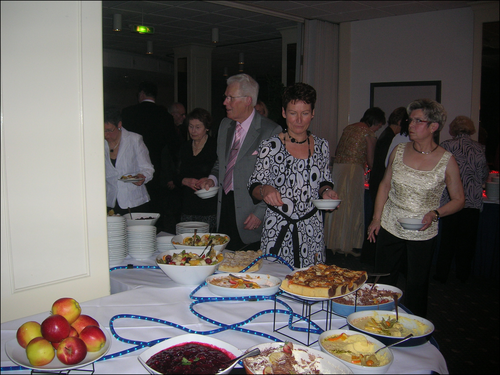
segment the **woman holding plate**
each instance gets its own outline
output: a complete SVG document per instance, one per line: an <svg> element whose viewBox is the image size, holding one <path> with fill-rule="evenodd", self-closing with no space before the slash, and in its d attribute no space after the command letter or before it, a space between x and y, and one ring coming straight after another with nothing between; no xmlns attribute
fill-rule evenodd
<svg viewBox="0 0 500 375"><path fill-rule="evenodd" d="M325 250L322 215L313 204L312 199L338 199L337 193L333 189L332 177L329 168L330 153L327 141L314 135L308 130L314 115L314 108L316 100L316 89L304 83L296 83L286 89L283 95L282 115L287 121L287 130L262 142L259 148L255 169L249 180L248 189L255 203L265 200L267 207L264 219L261 243L261 248L264 252L278 255L295 267L305 267L318 262L325 262Z"/></svg>
<svg viewBox="0 0 500 375"><path fill-rule="evenodd" d="M404 303L414 314L425 317L427 310L427 300L428 282L438 231L438 218L450 215L462 209L464 205L464 195L458 165L451 153L434 142L434 133L440 131L446 121L446 112L440 103L429 99L418 99L409 104L407 110L409 117L409 133L411 142L399 144L391 154L388 166L379 187L375 204L373 219L368 228L368 239L374 243L377 235L375 272L390 273L387 277L381 278L379 282L396 286L399 272L405 261L407 270ZM419 230L404 229L397 220L403 218L419 218L424 226ZM445 188L449 191L450 201L440 207L440 200Z"/></svg>
<svg viewBox="0 0 500 375"><path fill-rule="evenodd" d="M179 159L180 160L179 175L179 180L176 185L181 186L182 196L181 222L190 221L199 221L209 223L209 232L215 232L216 228L217 196L206 199L199 198L196 193L200 188L200 179L209 175L217 157L216 150L217 144L216 139L209 135L212 123L212 119L210 114L207 110L200 108L196 108L187 115L188 129L191 140L185 143L181 146Z"/></svg>
<svg viewBox="0 0 500 375"><path fill-rule="evenodd" d="M104 110L105 161L106 181L106 192L108 213L112 208L114 213L123 215L130 212L150 212L149 205L150 199L145 184L153 178L154 168L151 162L148 149L144 143L141 135L128 131L122 126L121 113L118 109L109 108Z"/></svg>

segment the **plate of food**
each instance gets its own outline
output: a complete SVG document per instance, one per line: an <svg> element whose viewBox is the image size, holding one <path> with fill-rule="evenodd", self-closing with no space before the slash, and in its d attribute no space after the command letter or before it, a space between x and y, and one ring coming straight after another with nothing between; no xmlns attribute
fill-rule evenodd
<svg viewBox="0 0 500 375"><path fill-rule="evenodd" d="M280 289L289 294L306 300L315 301L328 300L346 295L351 293L363 286L367 279L367 275L366 271L355 271L331 265L318 264L307 268L303 268L295 271L285 277L281 284Z"/></svg>
<svg viewBox="0 0 500 375"><path fill-rule="evenodd" d="M224 234L216 233L197 233L196 235L193 233L185 233L174 236L171 241L173 246L178 249L195 250L202 249L211 244L215 250L219 252L225 249L230 240L229 236Z"/></svg>
<svg viewBox="0 0 500 375"><path fill-rule="evenodd" d="M403 293L401 289L390 285L378 284L367 283L355 292L345 296L332 299L331 303L332 309L335 313L343 316L347 316L355 311L374 310L385 310L390 311L394 309L394 299L393 294L397 295L398 300L402 297Z"/></svg>
<svg viewBox="0 0 500 375"><path fill-rule="evenodd" d="M315 373L324 374L352 374L352 371L344 364L340 360L320 351L301 345L292 344L291 342L275 342L256 345L246 350L247 353L256 348L260 349L261 354L252 357L248 357L243 360L243 364L247 374L283 374L287 373L296 374L311 374Z"/></svg>
<svg viewBox="0 0 500 375"><path fill-rule="evenodd" d="M142 181L143 179L137 176L138 175L129 174L125 174L119 179L118 180L120 181L129 183Z"/></svg>
<svg viewBox="0 0 500 375"><path fill-rule="evenodd" d="M219 268L219 272L240 272L252 263L254 260L263 255L262 250L235 251L225 250L224 253L224 259ZM249 269L244 272L248 273L255 272L259 271L263 262L261 258L260 260L253 264Z"/></svg>
<svg viewBox="0 0 500 375"><path fill-rule="evenodd" d="M399 312L397 320L395 311L363 311L350 314L347 318L347 322L352 329L366 334L373 337L386 345L395 343L412 332L413 336L411 339L396 345L401 347L422 345L428 341L434 330L434 324L426 319L418 316Z"/></svg>
<svg viewBox="0 0 500 375"><path fill-rule="evenodd" d="M370 336L365 334L349 330L329 330L324 332L319 336L318 341L322 351L339 359L356 374L379 374L386 373L393 362L394 358L392 351L388 348L383 349L376 353L377 350L384 347L384 344Z"/></svg>
<svg viewBox="0 0 500 375"><path fill-rule="evenodd" d="M282 279L266 274L227 273L217 273L206 278L207 288L213 293L220 296L231 297L238 297L259 295L273 295L277 293Z"/></svg>
<svg viewBox="0 0 500 375"><path fill-rule="evenodd" d="M27 358L26 349L21 346L16 339L12 339L5 344L5 350L8 357L16 364L40 372L46 371L50 372L63 371L84 367L93 363L105 355L109 350L111 346L111 335L106 329L100 326L106 337L106 343L98 352L88 352L83 360L79 363L68 365L61 362L56 355L50 363L42 366L33 366Z"/></svg>

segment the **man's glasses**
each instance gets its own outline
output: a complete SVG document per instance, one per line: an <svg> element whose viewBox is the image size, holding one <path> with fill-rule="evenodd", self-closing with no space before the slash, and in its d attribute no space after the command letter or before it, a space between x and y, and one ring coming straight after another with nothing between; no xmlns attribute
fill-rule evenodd
<svg viewBox="0 0 500 375"><path fill-rule="evenodd" d="M234 99L248 97L246 96L230 96L223 94L223 96L224 100L228 100L230 102Z"/></svg>

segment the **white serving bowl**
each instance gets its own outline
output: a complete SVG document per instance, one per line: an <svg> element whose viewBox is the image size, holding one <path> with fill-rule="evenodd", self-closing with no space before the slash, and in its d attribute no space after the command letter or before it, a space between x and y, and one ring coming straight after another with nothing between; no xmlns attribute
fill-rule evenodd
<svg viewBox="0 0 500 375"><path fill-rule="evenodd" d="M398 219L398 221L403 228L409 230L420 230L425 224L422 223L422 219L418 218L402 218Z"/></svg>
<svg viewBox="0 0 500 375"><path fill-rule="evenodd" d="M354 304L350 305L345 303L339 302L339 298L331 299L331 305L332 309L335 313L343 316L347 316L357 311L374 310L379 310L390 311L394 309L394 302L392 298L389 302L374 305L361 305L359 302L359 298L356 306L356 310ZM399 294L399 301L404 293L398 288L390 285L376 284L376 288L379 290L385 290L393 292ZM341 298L344 299L349 299L354 301L355 297L355 292ZM367 283L359 290L366 290L371 288L373 284Z"/></svg>
<svg viewBox="0 0 500 375"><path fill-rule="evenodd" d="M206 278L207 286L212 293L216 295L228 297L257 296L273 295L277 293L281 284L281 280L280 278L265 274L231 273L233 275L255 282L261 286L261 288L255 289L246 289L225 287L212 284L212 280L216 278L224 278L229 277L230 273L218 273Z"/></svg>
<svg viewBox="0 0 500 375"><path fill-rule="evenodd" d="M320 374L351 374L353 373L349 367L344 364L341 360L326 353L304 346L293 343L293 352L296 359L299 364L301 359L305 360L309 360L310 356L311 355L317 358L318 362L317 366ZM252 365L252 358L257 358L259 361L258 357L250 357L243 360L244 367L247 374L261 374L263 373L262 369L256 368ZM259 344L247 349L245 352L248 352L258 347L262 352L269 348L275 348L277 349L281 347L286 343L283 342L274 342L270 343Z"/></svg>
<svg viewBox="0 0 500 375"><path fill-rule="evenodd" d="M173 265L160 263L157 260L156 263L164 273L174 281L174 282L185 285L198 285L206 280L206 278L215 272L221 263L221 262L214 265L194 266ZM155 259L162 259L166 255L173 255L175 253L180 253L183 249L176 249L172 250L167 250L159 254ZM194 251L186 250L200 255L203 249L198 249Z"/></svg>
<svg viewBox="0 0 500 375"><path fill-rule="evenodd" d="M218 185L213 187L209 188L208 190L202 189L196 191L195 194L202 199L206 199L214 197L217 193L219 189Z"/></svg>
<svg viewBox="0 0 500 375"><path fill-rule="evenodd" d="M122 215L126 218L127 226L146 225L155 225L161 214L157 213L140 213L142 212L134 213L133 211L132 215L132 219L129 212L129 214ZM148 218L151 217L154 219L142 219L142 220L139 218Z"/></svg>
<svg viewBox="0 0 500 375"><path fill-rule="evenodd" d="M319 209L322 210L331 210L336 208L341 202L341 200L325 199L316 199L312 200L313 204Z"/></svg>
<svg viewBox="0 0 500 375"><path fill-rule="evenodd" d="M194 232L179 234L173 237L171 241L173 246L178 249L183 249L191 251L195 250L204 249L207 245L201 246L187 246L182 244L185 238L194 236ZM214 249L219 252L225 249L230 240L228 235L229 240L225 243L221 245L214 245ZM214 236L217 235L224 236L228 236L220 233L197 233L197 235L201 237L204 235L210 235Z"/></svg>
<svg viewBox="0 0 500 375"><path fill-rule="evenodd" d="M318 338L318 342L320 346L322 351L326 353L339 360L352 370L356 374L383 374L387 372L389 368L392 364L394 360L394 356L392 352L389 348L386 348L377 353L381 356L385 356L389 361L388 363L382 366L373 367L354 364L350 362L338 357L331 353L323 346L323 342L327 337L340 335L344 333L349 336L357 334L363 336L370 342L374 344L374 352L385 345L378 340L370 336L363 333L349 330L344 330L338 329L336 330L331 330L323 332Z"/></svg>
<svg viewBox="0 0 500 375"><path fill-rule="evenodd" d="M182 335L176 336L161 342L151 347L138 356L139 361L147 370L151 374L161 374L146 364L147 361L155 354L169 348L189 343L195 343L208 344L208 346L214 347L219 349L226 354L232 359L236 358L242 354L240 350L234 346L228 343L206 335L190 334L186 334ZM228 374L237 362L235 364L224 371L217 374Z"/></svg>
<svg viewBox="0 0 500 375"><path fill-rule="evenodd" d="M378 340L386 345L392 344L402 339L401 337L388 336L371 332L356 326L356 322L363 318L372 317L377 320L381 320L383 318L386 320L396 318L396 313L393 311L375 311L363 311L350 314L347 318L347 322L353 330L364 333ZM418 316L399 312L398 315L398 321L404 326L409 329L416 329L420 323L426 326L424 331L418 334L414 334L414 336L408 340L395 346L401 347L416 346L426 343L430 338L434 330L434 326L433 323L426 319Z"/></svg>

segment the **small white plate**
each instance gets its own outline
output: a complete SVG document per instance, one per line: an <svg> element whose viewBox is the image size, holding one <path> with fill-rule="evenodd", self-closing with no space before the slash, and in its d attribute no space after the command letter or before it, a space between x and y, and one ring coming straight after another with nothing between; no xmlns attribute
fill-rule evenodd
<svg viewBox="0 0 500 375"><path fill-rule="evenodd" d="M106 342L104 347L99 352L88 352L84 360L78 364L72 365L66 365L59 361L57 354L49 364L42 366L35 366L31 365L26 355L26 349L20 346L16 339L13 339L6 343L5 347L6 353L11 360L18 365L31 369L41 371L45 370L50 371L62 371L84 367L96 361L107 353L111 346L111 336L107 330L101 326L100 326L106 337Z"/></svg>
<svg viewBox="0 0 500 375"><path fill-rule="evenodd" d="M331 210L336 208L341 202L341 200L325 199L316 199L312 200L312 202L318 209L323 210Z"/></svg>
<svg viewBox="0 0 500 375"><path fill-rule="evenodd" d="M219 189L218 185L213 187L209 188L208 190L202 189L196 191L195 194L202 199L206 199L214 197L217 193Z"/></svg>
<svg viewBox="0 0 500 375"><path fill-rule="evenodd" d="M117 180L120 181L128 183L138 182L144 180L140 178L130 178L124 179L120 178L120 179Z"/></svg>

